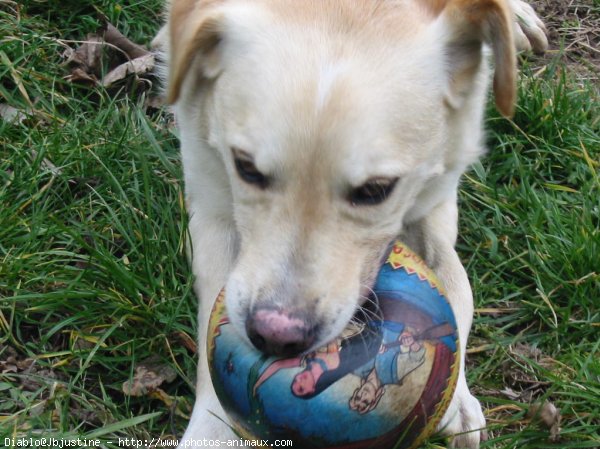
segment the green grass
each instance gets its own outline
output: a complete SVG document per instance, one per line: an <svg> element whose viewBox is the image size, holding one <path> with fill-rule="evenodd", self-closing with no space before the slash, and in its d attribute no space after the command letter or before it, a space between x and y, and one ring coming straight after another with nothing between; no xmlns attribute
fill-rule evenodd
<svg viewBox="0 0 600 449"><path fill-rule="evenodd" d="M176 135L166 113L145 114L143 97L115 96L64 83L60 55L65 46L57 39L81 40L98 25L96 8L137 42L147 43L156 29L160 8L157 0L122 4L107 0L91 3L29 0L15 12L16 3L0 2L0 102L30 113L21 124L0 121L0 364L16 353L17 362L33 357L34 364L0 373L0 441L12 436L97 437L106 443L120 436L141 439L181 435L193 400L194 355L181 344L181 335L195 336L195 302L184 252L185 226ZM542 77L525 76L521 84L519 108L513 123L490 113L489 155L469 173L462 185L459 251L471 278L478 311L469 353L469 381L487 409L491 437L484 448L579 448L600 446L600 183L600 143L597 87L579 84L557 64L550 64ZM122 384L132 377L136 364L154 354L177 370L177 379L164 387L164 397L129 397L122 393ZM557 442L549 441L549 430L528 419L529 402L550 401L562 412L561 433ZM509 387L520 397L512 399L499 391Z"/></svg>
<svg viewBox="0 0 600 449"><path fill-rule="evenodd" d="M31 113L21 125L0 121L0 362L7 360L9 347L17 351L20 358L35 358L33 386L23 387L24 372L0 374L0 437L41 433L47 436L98 435L100 428L114 429L103 436L154 437L182 432L186 420L156 399L126 397L120 390L138 362L156 353L178 371L178 381L166 388L167 395L178 400L182 414L187 414L193 393L194 359L177 339L178 332L193 336L195 308L191 278L184 256L185 224L176 137L164 113L148 117L142 109L143 98L109 97L105 92L72 86L62 81L66 68L59 66L63 45L56 39L85 37L94 16L78 16L80 10L94 12L74 2L67 14L44 3L31 2L17 17L8 9L0 17L1 52L0 93L4 102ZM137 17L128 15L114 22L127 27L135 34L150 36L159 20L155 12L149 18L141 6L133 9ZM144 422L134 426L139 416L145 416Z"/></svg>
<svg viewBox="0 0 600 449"><path fill-rule="evenodd" d="M523 421L528 405L501 397L481 395L489 411L499 406L498 412L488 415L494 439L486 447L570 447L600 447L600 282L598 270L600 259L600 143L597 86L580 86L561 67L551 64L543 79L533 79L526 68L519 95L519 106L513 124L490 114L489 155L468 174L461 196L462 214L459 249L471 278L477 307L498 309L477 315L471 346L485 349L470 356L470 381L482 392L502 389L507 386L517 391L528 390L524 397L535 401L550 400L562 413L562 437L557 443L547 443L544 429L525 425ZM525 344L526 351L517 348Z"/></svg>

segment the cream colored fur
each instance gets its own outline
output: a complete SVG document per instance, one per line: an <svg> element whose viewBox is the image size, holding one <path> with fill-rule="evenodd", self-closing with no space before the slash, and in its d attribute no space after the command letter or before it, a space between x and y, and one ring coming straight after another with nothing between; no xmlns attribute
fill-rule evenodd
<svg viewBox="0 0 600 449"><path fill-rule="evenodd" d="M181 140L195 288L200 301L197 401L184 440L231 438L230 428L216 417L225 417L210 384L204 349L207 321L212 301L226 284L229 315L245 339L244 325L249 308L263 302L300 308L319 324L316 347L339 334L369 292L389 242L399 236L420 253L444 283L459 326L462 355L465 351L474 308L468 278L454 249L457 233L457 188L461 174L482 154L482 123L485 99L491 74L486 54L494 54L494 93L501 112L511 114L515 97L515 44L543 49L543 27L531 9L520 1L484 0L386 0L173 0L170 7L169 23L158 38L168 54L168 96L173 103ZM457 391L439 429L452 437L452 447L478 448L486 424L479 403L470 393L466 383L463 358ZM397 184L387 199L378 205L352 205L347 192L374 178L398 178ZM273 180L265 190L242 181L235 170L232 149L241 149L253 158L256 168ZM522 28L515 24L513 9L523 14Z"/></svg>

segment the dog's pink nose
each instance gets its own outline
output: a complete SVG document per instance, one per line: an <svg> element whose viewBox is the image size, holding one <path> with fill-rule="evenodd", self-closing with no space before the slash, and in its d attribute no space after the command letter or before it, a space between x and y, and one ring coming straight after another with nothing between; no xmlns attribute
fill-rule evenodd
<svg viewBox="0 0 600 449"><path fill-rule="evenodd" d="M314 343L314 329L307 322L307 320L300 317L296 314L293 316L285 311L281 311L273 309L258 309L246 320L246 330L249 338L255 347L261 351L269 354L281 356L294 356L308 349Z"/></svg>

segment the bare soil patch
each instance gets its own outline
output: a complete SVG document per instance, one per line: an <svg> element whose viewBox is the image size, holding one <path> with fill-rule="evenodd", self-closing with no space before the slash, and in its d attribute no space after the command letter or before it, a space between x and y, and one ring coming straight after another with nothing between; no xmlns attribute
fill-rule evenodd
<svg viewBox="0 0 600 449"><path fill-rule="evenodd" d="M546 55L534 58L535 63L544 64L559 55L569 70L574 73L581 80L588 80L597 84L600 80L600 1L596 0L530 0L530 2L548 29L549 50Z"/></svg>

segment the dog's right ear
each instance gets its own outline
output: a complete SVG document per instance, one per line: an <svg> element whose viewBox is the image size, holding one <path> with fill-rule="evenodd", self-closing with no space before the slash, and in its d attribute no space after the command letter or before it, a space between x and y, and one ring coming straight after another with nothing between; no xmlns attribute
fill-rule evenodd
<svg viewBox="0 0 600 449"><path fill-rule="evenodd" d="M431 15L439 18L438 23L443 25L442 35L444 36L448 61L448 72L450 83L446 99L451 106L458 107L473 85L482 56L482 44L487 44L492 48L494 56L494 92L497 107L502 114L509 117L513 114L516 97L516 59L513 32L514 16L506 0L419 0Z"/></svg>
<svg viewBox="0 0 600 449"><path fill-rule="evenodd" d="M222 37L224 17L217 7L223 1L217 0L172 0L169 15L169 66L167 100L171 104L176 102L180 96L182 85L194 61L198 60L202 76L208 79L215 78L221 70L220 62L219 47Z"/></svg>

